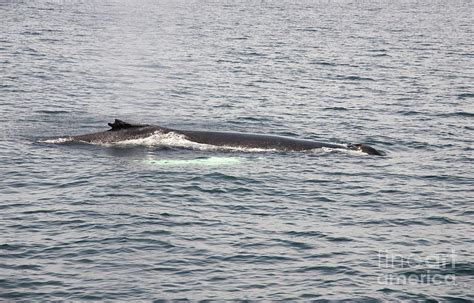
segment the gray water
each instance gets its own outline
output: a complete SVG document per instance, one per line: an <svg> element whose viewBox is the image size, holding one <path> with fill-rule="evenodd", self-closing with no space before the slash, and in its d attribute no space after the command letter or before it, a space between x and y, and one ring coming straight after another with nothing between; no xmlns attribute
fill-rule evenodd
<svg viewBox="0 0 474 303"><path fill-rule="evenodd" d="M259 299L340 300L435 300L460 302L474 300L474 227L473 124L474 108L473 1L163 1L0 1L0 296L0 300L30 301L51 300ZM300 153L217 149L173 144L152 138L126 145L46 144L43 139L107 130L106 124L116 118L177 128L274 134L332 143L366 143L388 153L385 158L334 149Z"/></svg>

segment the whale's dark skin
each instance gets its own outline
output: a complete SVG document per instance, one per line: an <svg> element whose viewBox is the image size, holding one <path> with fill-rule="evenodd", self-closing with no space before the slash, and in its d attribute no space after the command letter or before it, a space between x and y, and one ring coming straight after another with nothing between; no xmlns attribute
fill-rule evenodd
<svg viewBox="0 0 474 303"><path fill-rule="evenodd" d="M316 149L325 147L360 151L372 155L383 155L382 153L367 145L361 144L351 144L347 145L323 143L309 140L297 139L279 136L228 132L197 131L185 130L179 130L161 127L156 125L140 124L132 124L116 119L114 123L107 123L112 128L107 131L70 137L71 141L93 143L112 143L125 140L129 140L143 138L150 136L156 132L165 133L174 133L183 135L187 140L198 143L220 146L272 149L286 151L302 151Z"/></svg>

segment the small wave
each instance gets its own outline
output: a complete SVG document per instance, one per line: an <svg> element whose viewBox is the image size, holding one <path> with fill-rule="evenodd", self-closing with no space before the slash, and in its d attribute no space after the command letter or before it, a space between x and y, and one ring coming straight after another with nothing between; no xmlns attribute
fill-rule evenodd
<svg viewBox="0 0 474 303"><path fill-rule="evenodd" d="M33 31L25 31L21 33L21 35L34 36L41 35L41 32Z"/></svg>
<svg viewBox="0 0 474 303"><path fill-rule="evenodd" d="M371 56L373 57L390 57L390 55L383 53L379 53L381 54L375 54Z"/></svg>
<svg viewBox="0 0 474 303"><path fill-rule="evenodd" d="M367 77L355 76L338 76L337 79L353 81L375 81L375 79Z"/></svg>
<svg viewBox="0 0 474 303"><path fill-rule="evenodd" d="M35 112L46 114L65 114L69 113L68 111L64 110L39 110Z"/></svg>
<svg viewBox="0 0 474 303"><path fill-rule="evenodd" d="M298 29L299 31L308 32L316 32L320 31L320 29L312 27L305 27L307 28L302 28Z"/></svg>
<svg viewBox="0 0 474 303"><path fill-rule="evenodd" d="M353 268L345 266L322 265L315 265L313 266L306 266L296 269L298 270L291 271L289 272L302 273L319 273L328 275L343 274L358 274L360 273Z"/></svg>
<svg viewBox="0 0 474 303"><path fill-rule="evenodd" d="M334 106L336 107L329 107L323 108L323 110L327 110L342 111L348 111L348 108L339 106Z"/></svg>
<svg viewBox="0 0 474 303"><path fill-rule="evenodd" d="M435 116L442 117L473 117L474 115L474 113L462 111L456 111L458 112L442 113L438 114Z"/></svg>
<svg viewBox="0 0 474 303"><path fill-rule="evenodd" d="M458 99L474 98L474 93L462 93L457 95Z"/></svg>
<svg viewBox="0 0 474 303"><path fill-rule="evenodd" d="M426 114L424 113L419 111L409 110L402 110L397 112L398 113L404 116L410 116L415 115Z"/></svg>
<svg viewBox="0 0 474 303"><path fill-rule="evenodd" d="M328 66L334 66L338 65L338 64L331 62L316 60L313 61L309 63L312 64L319 65Z"/></svg>

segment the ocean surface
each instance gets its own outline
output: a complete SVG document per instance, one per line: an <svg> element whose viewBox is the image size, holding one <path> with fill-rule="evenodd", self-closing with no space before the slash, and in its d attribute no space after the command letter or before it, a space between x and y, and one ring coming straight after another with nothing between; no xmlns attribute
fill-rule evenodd
<svg viewBox="0 0 474 303"><path fill-rule="evenodd" d="M344 300L392 301L417 300L468 302L474 300L474 56L473 1L140 1L0 1L0 301L104 300L115 301L175 299L190 300ZM55 144L46 139L106 130L115 118L138 123L150 123L181 129L232 131L280 135L331 143L366 143L388 154L380 157L329 149L299 152L218 148L193 144L181 138L152 137L113 144Z"/></svg>

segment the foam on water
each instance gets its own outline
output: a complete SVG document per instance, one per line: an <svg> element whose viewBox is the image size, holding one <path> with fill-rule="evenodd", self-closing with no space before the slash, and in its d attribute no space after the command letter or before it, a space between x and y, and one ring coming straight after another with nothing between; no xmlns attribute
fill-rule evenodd
<svg viewBox="0 0 474 303"><path fill-rule="evenodd" d="M184 148L189 149L205 151L224 151L247 152L259 152L278 151L275 149L253 148L234 146L219 146L194 142L189 140L183 135L172 132L164 134L156 131L154 134L148 137L120 141L112 143L97 143L107 146L143 146L156 147L156 146Z"/></svg>
<svg viewBox="0 0 474 303"><path fill-rule="evenodd" d="M207 158L187 159L150 159L142 161L147 164L162 166L187 166L191 165L192 166L196 165L209 166L232 165L238 164L245 160L244 158L234 157L211 157Z"/></svg>
<svg viewBox="0 0 474 303"><path fill-rule="evenodd" d="M150 136L142 138L132 139L120 141L112 143L106 143L103 145L110 146L151 146L149 147L158 146L183 147L190 147L193 142L185 139L183 135L172 133L163 134L163 133L157 131ZM98 144L103 144L102 142Z"/></svg>
<svg viewBox="0 0 474 303"><path fill-rule="evenodd" d="M44 140L40 140L38 141L39 143L54 144L60 144L70 142L72 141L72 138L70 137L61 137L63 138L48 139Z"/></svg>

